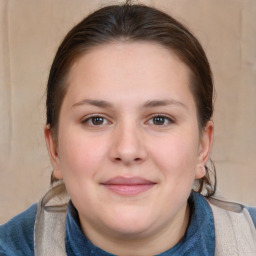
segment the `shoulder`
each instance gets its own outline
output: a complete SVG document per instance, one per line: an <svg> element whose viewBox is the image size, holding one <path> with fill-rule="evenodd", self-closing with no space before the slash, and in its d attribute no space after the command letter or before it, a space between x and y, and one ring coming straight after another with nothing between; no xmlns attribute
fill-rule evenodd
<svg viewBox="0 0 256 256"><path fill-rule="evenodd" d="M36 217L37 209L37 204L34 204L26 210L13 218L6 223L0 226L0 256L12 256L27 255L25 256L33 255L34 247L34 242L33 244L34 236L34 226Z"/></svg>
<svg viewBox="0 0 256 256"><path fill-rule="evenodd" d="M218 198L212 197L214 198L209 198L207 199L212 208L214 207L214 206L224 210L227 211L235 213L241 213L246 214L246 212L249 213L248 216L252 221L255 227L256 227L256 207L249 207L244 205L240 203L229 201L222 198Z"/></svg>
<svg viewBox="0 0 256 256"><path fill-rule="evenodd" d="M253 222L253 216L255 216L255 212L253 215L249 213L248 209L242 204L234 202L229 201L222 198L207 198L212 210L214 218L215 233L216 247L216 255L249 255L248 252L250 252L250 255L256 255L256 233L255 226Z"/></svg>
<svg viewBox="0 0 256 256"><path fill-rule="evenodd" d="M256 229L256 207L246 207L246 208L248 211L251 217L255 227Z"/></svg>

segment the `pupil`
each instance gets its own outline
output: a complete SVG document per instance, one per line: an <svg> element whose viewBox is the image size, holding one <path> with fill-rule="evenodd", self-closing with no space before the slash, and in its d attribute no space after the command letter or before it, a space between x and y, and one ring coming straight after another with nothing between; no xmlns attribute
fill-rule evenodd
<svg viewBox="0 0 256 256"><path fill-rule="evenodd" d="M101 117L94 117L92 120L92 121L94 125L98 125L103 123L103 118Z"/></svg>
<svg viewBox="0 0 256 256"><path fill-rule="evenodd" d="M156 125L160 125L164 124L165 120L165 118L163 117L155 117L154 120L154 124Z"/></svg>

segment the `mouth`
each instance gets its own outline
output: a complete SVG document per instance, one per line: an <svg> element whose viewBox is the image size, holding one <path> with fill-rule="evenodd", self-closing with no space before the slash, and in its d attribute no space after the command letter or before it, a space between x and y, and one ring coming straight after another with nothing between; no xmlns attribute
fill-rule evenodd
<svg viewBox="0 0 256 256"><path fill-rule="evenodd" d="M144 192L154 187L156 184L155 182L139 177L123 177L119 176L110 179L105 182L101 183L104 187L115 193L119 195L126 196L135 196Z"/></svg>

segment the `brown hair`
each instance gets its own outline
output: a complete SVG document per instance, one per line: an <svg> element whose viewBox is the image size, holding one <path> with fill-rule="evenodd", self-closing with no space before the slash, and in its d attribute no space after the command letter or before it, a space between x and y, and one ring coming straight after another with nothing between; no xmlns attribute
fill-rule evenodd
<svg viewBox="0 0 256 256"><path fill-rule="evenodd" d="M137 4L132 5L129 0L125 4L108 6L100 9L91 14L74 27L66 36L59 47L50 70L47 88L47 98L46 102L47 114L47 124L50 125L53 136L57 140L58 125L59 115L63 99L67 90L66 78L72 65L77 59L96 46L115 41L149 41L154 42L174 51L179 57L190 69L192 73L191 84L191 89L196 104L199 128L202 132L207 122L211 119L213 112L213 84L211 70L206 56L199 42L186 27L170 16L154 8ZM201 193L203 191L208 196L214 195L216 188L216 176L214 164L212 174L214 179L212 184L208 167L206 167L206 174L202 179L198 180L196 190Z"/></svg>

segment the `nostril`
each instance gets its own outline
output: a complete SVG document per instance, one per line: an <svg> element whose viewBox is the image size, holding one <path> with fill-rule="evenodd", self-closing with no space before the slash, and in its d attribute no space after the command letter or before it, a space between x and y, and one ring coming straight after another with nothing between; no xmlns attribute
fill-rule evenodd
<svg viewBox="0 0 256 256"><path fill-rule="evenodd" d="M119 157L116 157L115 160L116 161L120 162L125 160ZM132 161L139 162L141 161L141 158L136 158ZM131 161L130 159L129 162Z"/></svg>

